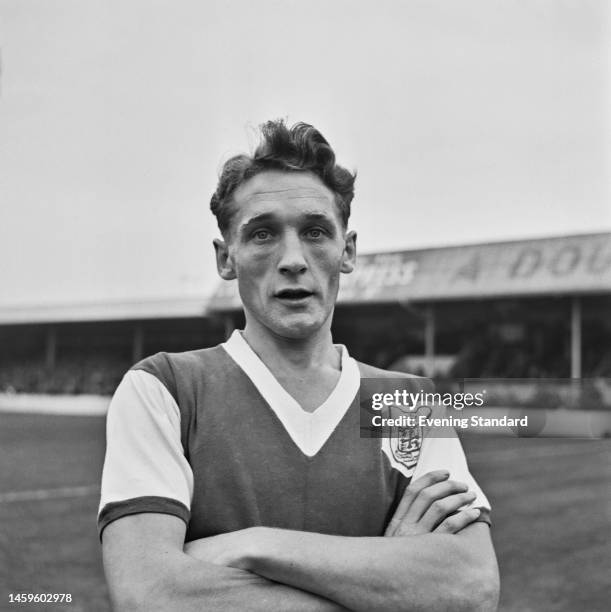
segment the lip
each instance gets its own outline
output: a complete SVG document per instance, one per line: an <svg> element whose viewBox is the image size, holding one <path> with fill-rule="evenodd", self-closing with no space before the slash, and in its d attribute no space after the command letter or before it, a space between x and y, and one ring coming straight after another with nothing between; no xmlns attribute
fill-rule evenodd
<svg viewBox="0 0 611 612"><path fill-rule="evenodd" d="M289 305L301 305L308 301L315 293L305 288L297 287L292 287L290 288L286 288L275 292L274 297L283 303Z"/></svg>

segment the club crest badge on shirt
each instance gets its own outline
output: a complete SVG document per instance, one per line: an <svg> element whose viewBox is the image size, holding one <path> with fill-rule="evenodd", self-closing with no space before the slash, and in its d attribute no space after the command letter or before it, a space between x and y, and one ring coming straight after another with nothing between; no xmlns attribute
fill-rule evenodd
<svg viewBox="0 0 611 612"><path fill-rule="evenodd" d="M382 449L388 458L392 467L398 470L406 477L411 477L413 474L419 459L423 440L422 427L416 425L411 426L404 426L392 427L387 437L382 438Z"/></svg>

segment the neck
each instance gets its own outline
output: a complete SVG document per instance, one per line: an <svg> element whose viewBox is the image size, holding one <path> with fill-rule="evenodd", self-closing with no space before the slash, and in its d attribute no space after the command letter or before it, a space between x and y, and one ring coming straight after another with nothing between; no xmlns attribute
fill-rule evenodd
<svg viewBox="0 0 611 612"><path fill-rule="evenodd" d="M330 328L330 320L315 333L305 338L289 338L277 335L247 317L243 336L253 350L259 357L272 371L288 367L301 370L320 367L331 367L337 370L341 369L339 355L333 344Z"/></svg>

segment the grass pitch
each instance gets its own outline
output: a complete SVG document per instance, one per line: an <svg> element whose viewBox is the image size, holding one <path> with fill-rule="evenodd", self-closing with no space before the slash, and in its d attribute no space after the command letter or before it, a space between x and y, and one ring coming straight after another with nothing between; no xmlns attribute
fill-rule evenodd
<svg viewBox="0 0 611 612"><path fill-rule="evenodd" d="M472 472L493 504L493 535L501 571L502 590L500 610L507 612L594 612L608 610L611 510L611 441L500 438L463 437ZM60 610L74 612L104 612L110 610L103 573L95 522L98 502L96 485L100 477L104 447L104 418L0 414L0 610ZM9 593L72 593L72 604L9 604Z"/></svg>

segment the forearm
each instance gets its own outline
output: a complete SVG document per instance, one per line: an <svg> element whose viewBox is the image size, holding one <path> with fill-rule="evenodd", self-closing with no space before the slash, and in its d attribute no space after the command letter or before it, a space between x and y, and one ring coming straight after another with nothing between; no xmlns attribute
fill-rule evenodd
<svg viewBox="0 0 611 612"><path fill-rule="evenodd" d="M318 595L306 592L298 588L278 583L244 570L221 566L193 559L184 554L176 553L165 557L163 565L156 567L155 573L141 580L140 588L127 590L116 602L115 609L119 612L124 610L169 611L186 612L208 610L232 612L243 609L265 612L272 610L294 610L306 612L334 612L345 608Z"/></svg>
<svg viewBox="0 0 611 612"><path fill-rule="evenodd" d="M265 612L272 610L296 610L302 612L335 612L344 608L318 595L306 592L296 587L277 583L242 569L215 564L209 560L193 558L176 545L181 538L184 542L184 524L173 517L149 514L140 514L123 518L110 524L104 533L103 546L104 567L114 610L118 612L141 612L169 611L186 612L251 610Z"/></svg>
<svg viewBox="0 0 611 612"><path fill-rule="evenodd" d="M494 610L496 605L496 567L490 568L478 558L477 551L463 541L460 535L427 534L416 536L384 538L352 538L263 528L255 538L256 543L244 566L261 576L321 595L350 609L367 611L402 610Z"/></svg>

